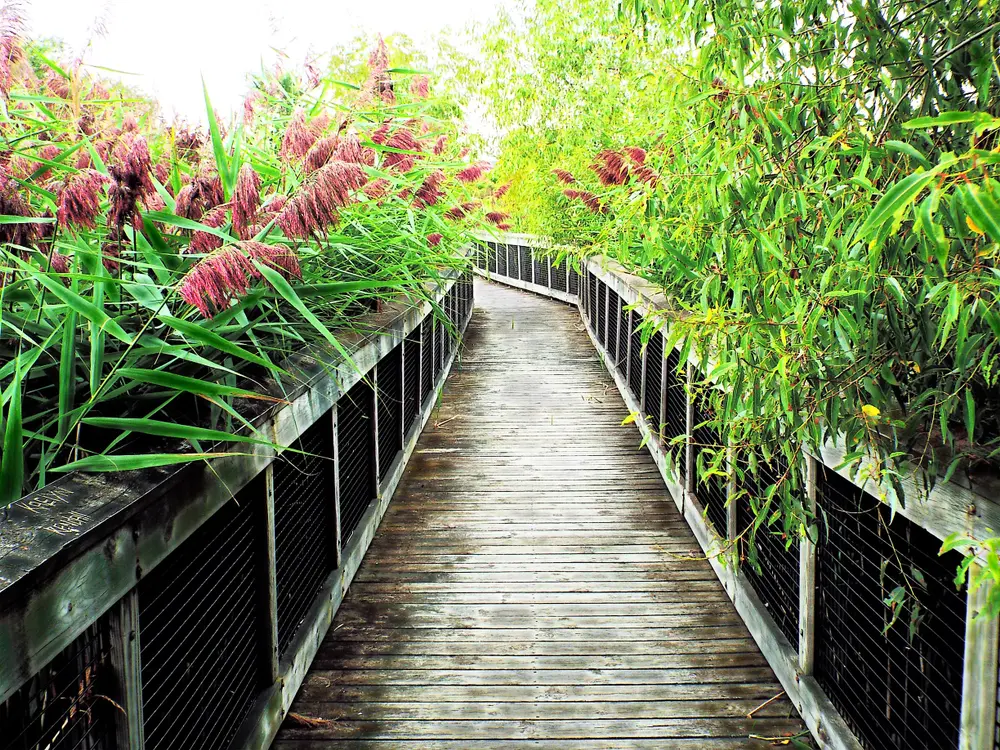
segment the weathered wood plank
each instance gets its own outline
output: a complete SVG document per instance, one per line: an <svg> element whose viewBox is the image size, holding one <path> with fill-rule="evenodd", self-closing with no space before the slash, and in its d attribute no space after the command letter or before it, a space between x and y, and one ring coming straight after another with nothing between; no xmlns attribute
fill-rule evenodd
<svg viewBox="0 0 1000 750"><path fill-rule="evenodd" d="M723 750L772 746L770 738L784 740L805 730L667 492L655 466L632 430L619 424L628 413L598 358L579 356L588 348L575 311L522 293L481 286L461 369L453 373L382 525L291 710L330 722L310 729L287 721L274 744L280 750L347 747L438 748L663 748Z"/></svg>

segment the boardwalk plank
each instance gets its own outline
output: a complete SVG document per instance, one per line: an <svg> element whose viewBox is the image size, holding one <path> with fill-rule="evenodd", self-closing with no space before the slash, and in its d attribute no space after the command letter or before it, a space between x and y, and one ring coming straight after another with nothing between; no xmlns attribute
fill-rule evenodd
<svg viewBox="0 0 1000 750"><path fill-rule="evenodd" d="M805 729L674 506L633 428L620 426L627 412L603 366L593 355L574 309L534 296L477 282L477 304L461 366L454 370L386 516L297 697L291 711L328 722L311 728L286 720L274 745L279 750L344 748L584 750L728 750L769 747Z"/></svg>

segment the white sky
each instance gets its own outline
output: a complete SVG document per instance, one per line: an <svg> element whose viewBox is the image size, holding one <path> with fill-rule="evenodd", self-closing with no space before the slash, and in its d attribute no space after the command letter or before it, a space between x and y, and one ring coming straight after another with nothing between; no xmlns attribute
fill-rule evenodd
<svg viewBox="0 0 1000 750"><path fill-rule="evenodd" d="M223 115L239 106L246 88L246 74L274 61L274 47L285 51L296 67L309 56L324 52L362 32L404 33L421 43L446 27L461 28L471 22L488 20L501 6L512 6L512 0L222 0L171 0L167 3L144 0L29 0L25 9L28 37L60 37L76 55L92 37L93 45L84 57L85 62L134 74L123 77L159 100L167 120L176 114L194 123L205 119L200 77L206 80L214 107ZM107 33L95 37L92 30L102 22Z"/></svg>

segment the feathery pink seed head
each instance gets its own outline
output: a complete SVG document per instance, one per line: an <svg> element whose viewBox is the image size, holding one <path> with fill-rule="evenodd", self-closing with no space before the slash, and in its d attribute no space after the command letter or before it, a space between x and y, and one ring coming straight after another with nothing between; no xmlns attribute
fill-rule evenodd
<svg viewBox="0 0 1000 750"><path fill-rule="evenodd" d="M260 208L260 193L261 181L259 176L250 163L244 163L240 170L234 191L232 212L234 232L242 239L247 240L252 236L249 232L251 226L256 223L257 218Z"/></svg>
<svg viewBox="0 0 1000 750"><path fill-rule="evenodd" d="M418 208L425 208L436 204L443 195L443 191L440 188L441 183L445 180L445 175L442 171L437 170L426 177L424 181L416 193L413 204Z"/></svg>
<svg viewBox="0 0 1000 750"><path fill-rule="evenodd" d="M429 78L425 75L417 75L412 80L410 86L410 94L416 99L423 100L429 98Z"/></svg>
<svg viewBox="0 0 1000 750"><path fill-rule="evenodd" d="M612 150L604 150L598 154L596 162L590 167L596 172L601 183L608 186L623 185L628 179L629 173L627 164L622 154Z"/></svg>
<svg viewBox="0 0 1000 750"><path fill-rule="evenodd" d="M499 225L504 224L509 217L506 213L493 211L495 212L489 212L485 214L485 219L489 222L495 225Z"/></svg>
<svg viewBox="0 0 1000 750"><path fill-rule="evenodd" d="M644 166L646 157L647 155L645 150L640 147L625 147L624 152L633 163L635 166L640 167Z"/></svg>
<svg viewBox="0 0 1000 750"><path fill-rule="evenodd" d="M427 242L429 247L438 247L443 239L443 235L439 233L433 233L427 236Z"/></svg>
<svg viewBox="0 0 1000 750"><path fill-rule="evenodd" d="M569 185L577 182L574 176L566 170L557 168L552 170L553 173L559 182Z"/></svg>
<svg viewBox="0 0 1000 750"><path fill-rule="evenodd" d="M512 181L511 181L499 186L495 189L493 193L493 197L498 200L504 197L512 186Z"/></svg>
<svg viewBox="0 0 1000 750"><path fill-rule="evenodd" d="M90 168L68 177L63 188L59 193L57 204L57 217L60 224L91 228L95 228L95 220L100 211L100 194L102 186L109 180L102 174Z"/></svg>
<svg viewBox="0 0 1000 750"><path fill-rule="evenodd" d="M480 161L463 169L456 174L456 177L460 182L467 183L475 182L482 178L483 175L490 170L490 165L486 162Z"/></svg>
<svg viewBox="0 0 1000 750"><path fill-rule="evenodd" d="M306 121L305 111L301 108L296 108L287 126L284 134L281 149L281 155L286 160L300 159L305 156L319 135L320 130Z"/></svg>
<svg viewBox="0 0 1000 750"><path fill-rule="evenodd" d="M447 135L441 135L437 140L434 146L433 151L434 155L441 155L444 151L446 147L448 140Z"/></svg>

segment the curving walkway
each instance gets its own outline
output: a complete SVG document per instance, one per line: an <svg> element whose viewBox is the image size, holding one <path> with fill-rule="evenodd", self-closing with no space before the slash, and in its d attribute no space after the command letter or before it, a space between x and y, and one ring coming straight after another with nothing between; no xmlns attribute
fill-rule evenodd
<svg viewBox="0 0 1000 750"><path fill-rule="evenodd" d="M636 429L619 425L628 411L593 350L575 308L476 280L476 303L461 367L453 373L377 535L291 710L319 722L312 728L287 719L273 747L282 750L330 748L607 748L679 748L698 750L772 747L772 740L804 732L804 726L783 696L747 716L782 690L670 500L650 456L639 448Z"/></svg>

